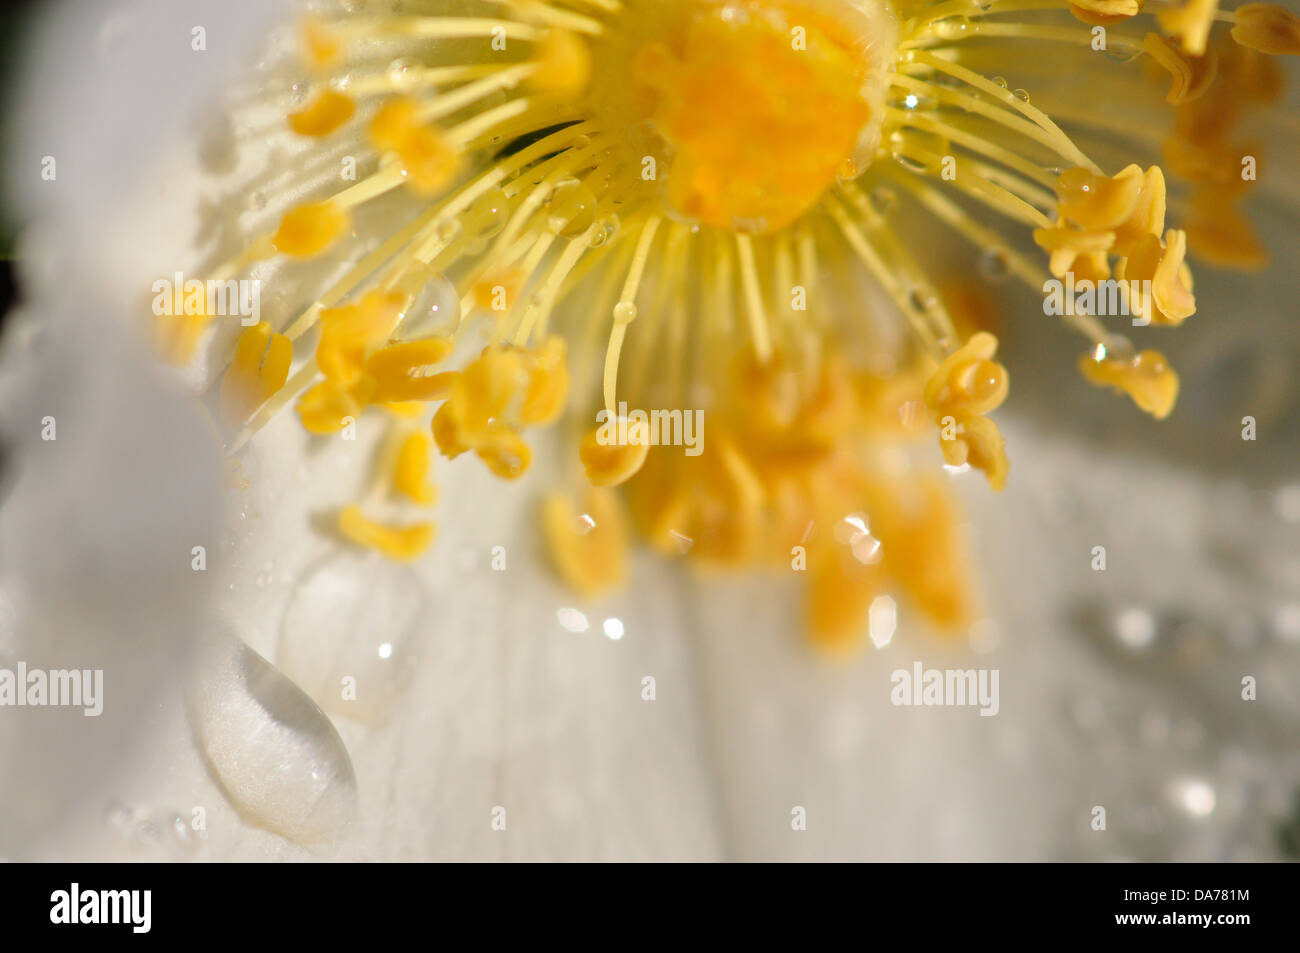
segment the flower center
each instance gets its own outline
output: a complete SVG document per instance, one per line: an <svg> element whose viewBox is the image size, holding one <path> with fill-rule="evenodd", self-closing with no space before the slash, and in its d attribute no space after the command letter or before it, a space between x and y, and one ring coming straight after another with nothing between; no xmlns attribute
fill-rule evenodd
<svg viewBox="0 0 1300 953"><path fill-rule="evenodd" d="M839 175L855 175L874 147L884 89L881 34L893 34L892 18L880 3L869 13L846 2L822 3L817 0L748 0L724 3L696 1L664 6L637 46L628 51L633 112L648 118L670 157L666 187L666 203L680 216L706 225L755 233L771 232L791 223L811 207Z"/></svg>

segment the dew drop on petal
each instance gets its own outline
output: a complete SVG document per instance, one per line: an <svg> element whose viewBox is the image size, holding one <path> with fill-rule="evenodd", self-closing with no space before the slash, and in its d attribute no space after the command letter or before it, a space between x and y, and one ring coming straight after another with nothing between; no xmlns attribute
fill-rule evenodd
<svg viewBox="0 0 1300 953"><path fill-rule="evenodd" d="M300 843L322 843L338 837L350 826L357 814L356 778L348 753L333 725L319 707L281 672L237 638L220 632L213 634L201 650L188 696L189 719L197 744L212 775L236 809L249 820Z"/></svg>
<svg viewBox="0 0 1300 953"><path fill-rule="evenodd" d="M429 596L414 569L387 562L379 554L348 549L327 557L311 569L294 586L282 620L276 659L282 670L316 700L325 711L371 724L382 722L413 675L431 612Z"/></svg>

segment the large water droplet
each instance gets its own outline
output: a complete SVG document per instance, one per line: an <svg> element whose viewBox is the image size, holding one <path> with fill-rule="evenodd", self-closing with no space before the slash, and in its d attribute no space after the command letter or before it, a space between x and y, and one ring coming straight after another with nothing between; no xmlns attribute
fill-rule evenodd
<svg viewBox="0 0 1300 953"><path fill-rule="evenodd" d="M982 275L991 282L1000 282L1008 276L1010 268L1010 260L1006 250L998 247L994 247L983 250L979 260L979 268Z"/></svg>
<svg viewBox="0 0 1300 953"><path fill-rule="evenodd" d="M206 764L231 802L247 819L301 843L320 843L336 839L353 822L357 811L356 781L349 755L333 725L317 705L275 667L235 637L217 631L203 644L188 695L189 721Z"/></svg>
<svg viewBox="0 0 1300 953"><path fill-rule="evenodd" d="M597 206L597 199L593 191L587 186L574 179L558 185L547 200L548 227L561 236L570 237L584 233L594 223Z"/></svg>
<svg viewBox="0 0 1300 953"><path fill-rule="evenodd" d="M387 716L395 699L410 681L431 609L426 592L414 570L385 561L380 555L348 549L326 559L307 572L295 586L282 622L277 659L284 672L307 691L326 711L377 724Z"/></svg>

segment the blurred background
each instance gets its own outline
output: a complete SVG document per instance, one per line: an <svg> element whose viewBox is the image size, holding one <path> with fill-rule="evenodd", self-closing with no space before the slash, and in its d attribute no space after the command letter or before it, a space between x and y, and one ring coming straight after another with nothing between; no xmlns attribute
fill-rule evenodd
<svg viewBox="0 0 1300 953"><path fill-rule="evenodd" d="M0 708L0 856L14 859L1275 860L1300 859L1300 349L1294 89L1275 129L1291 170L1281 194L1249 210L1274 256L1264 276L1197 270L1198 314L1164 344L1184 383L1178 411L1159 423L1073 374L1078 345L1027 292L999 286L1013 396L999 415L1015 464L1008 491L996 496L976 477L954 479L967 511L986 613L966 641L941 637L904 612L890 640L847 663L827 663L800 639L799 584L789 578L705 576L638 552L629 590L593 603L575 599L549 574L533 527L546 468L509 487L468 466L442 468L438 543L429 558L404 569L344 549L310 530L313 515L365 475L365 446L306 456L293 419L274 421L249 453L250 485L226 479L210 426L137 332L143 287L191 258L197 230L218 221L221 114L209 105L263 56L267 29L291 15L287 2L140 1L13 5L5 14L3 323L0 327L0 667L103 668L106 706L98 719L74 710ZM892 706L890 672L926 666L1000 671L1000 713ZM332 687L352 674L364 690L358 705L334 705ZM190 55L192 25L207 28L206 55ZM57 181L40 179L42 157L57 157ZM489 567L496 545L509 551L508 572ZM212 568L193 572L191 551L202 545ZM40 439L45 416L58 420L58 440ZM1257 418L1257 440L1241 439L1244 416ZM1094 546L1106 547L1107 570L1092 570ZM936 245L940 261L970 254Z"/></svg>

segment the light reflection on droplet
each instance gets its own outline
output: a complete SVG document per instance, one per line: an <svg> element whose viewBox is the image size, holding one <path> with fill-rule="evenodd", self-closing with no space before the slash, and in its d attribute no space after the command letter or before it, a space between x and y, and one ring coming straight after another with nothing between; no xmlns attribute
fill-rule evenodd
<svg viewBox="0 0 1300 953"><path fill-rule="evenodd" d="M1148 611L1138 608L1130 608L1121 612L1116 621L1116 633L1121 642L1130 649L1145 649L1154 641L1156 632L1155 621Z"/></svg>
<svg viewBox="0 0 1300 953"><path fill-rule="evenodd" d="M603 625L603 630L606 636L612 640L621 640L624 634L624 625L621 619L615 617L605 618Z"/></svg>
<svg viewBox="0 0 1300 953"><path fill-rule="evenodd" d="M897 628L897 609L895 601L890 596L879 596L873 600L868 612L868 626L869 636L873 644L879 649L889 644Z"/></svg>
<svg viewBox="0 0 1300 953"><path fill-rule="evenodd" d="M576 608L566 607L558 609L556 614L559 624L568 631L578 633L588 631L589 625L586 615Z"/></svg>
<svg viewBox="0 0 1300 953"><path fill-rule="evenodd" d="M1206 817L1214 811L1216 804L1216 794L1214 788L1204 781L1197 779L1185 779L1175 782L1173 788L1173 798L1178 805L1195 817Z"/></svg>

